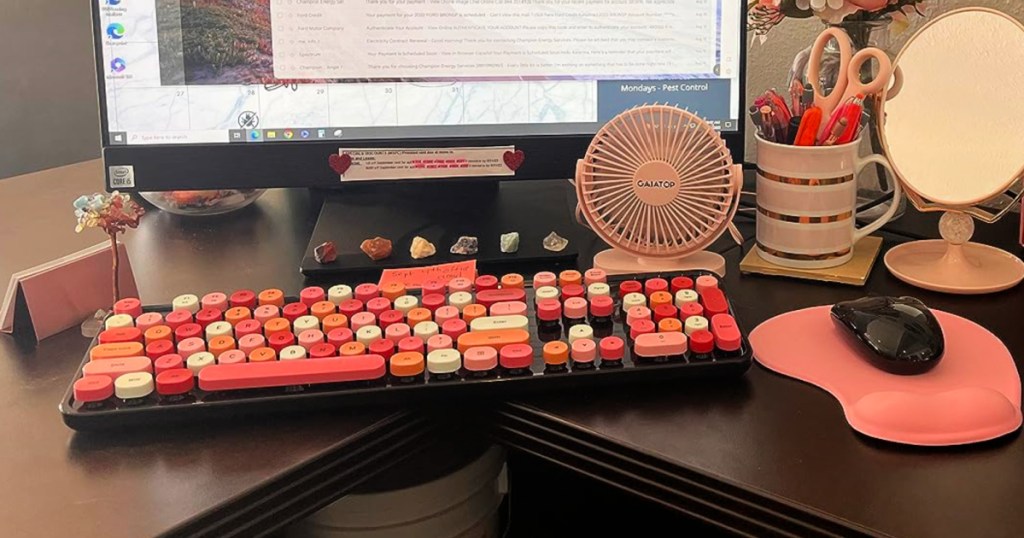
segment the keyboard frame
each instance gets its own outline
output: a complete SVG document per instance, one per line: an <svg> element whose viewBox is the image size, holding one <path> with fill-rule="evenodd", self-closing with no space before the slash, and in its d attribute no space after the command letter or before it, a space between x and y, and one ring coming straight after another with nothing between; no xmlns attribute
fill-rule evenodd
<svg viewBox="0 0 1024 538"><path fill-rule="evenodd" d="M225 395L203 391L197 387L192 392L200 397L195 402L157 403L138 406L83 411L73 402L73 385L82 375L82 369L89 361L89 350L98 343L98 337L92 340L59 405L59 410L66 426L81 431L92 431L133 428L161 424L235 418L272 413L290 413L344 406L397 405L432 402L495 400L541 392L567 391L610 386L626 383L649 383L688 379L700 379L742 376L751 367L753 354L741 320L737 317L727 290L723 289L729 302L729 313L734 317L743 337L741 351L737 356L701 362L674 362L638 365L632 362L628 341L622 368L601 368L599 358L595 369L556 373L536 373L543 370L543 362L539 352L543 344L538 337L532 285L526 284L532 342L535 352L532 376L440 381L427 381L405 385L391 385L388 373L383 380L356 383L353 387L321 386L304 386L301 391L287 392L285 388L257 389ZM704 270L607 276L617 308L622 303L617 298L618 284L623 281L682 276L695 277L711 273ZM170 305L144 306L144 311L170 312ZM624 338L622 321L615 318L613 334ZM288 302L296 301L296 297L287 297ZM567 341L563 326L562 340ZM155 391L151 398L160 400ZM419 295L419 290L409 293Z"/></svg>

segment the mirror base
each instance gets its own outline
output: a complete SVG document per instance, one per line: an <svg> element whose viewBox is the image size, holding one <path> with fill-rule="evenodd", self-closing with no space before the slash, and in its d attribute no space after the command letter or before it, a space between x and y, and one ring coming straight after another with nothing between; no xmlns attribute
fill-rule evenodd
<svg viewBox="0 0 1024 538"><path fill-rule="evenodd" d="M885 263L891 274L903 281L917 287L949 294L972 295L993 293L1012 288L1024 280L1024 261L1008 252L991 246L970 242L958 245L942 240L922 240L898 245L887 252L884 258Z"/></svg>

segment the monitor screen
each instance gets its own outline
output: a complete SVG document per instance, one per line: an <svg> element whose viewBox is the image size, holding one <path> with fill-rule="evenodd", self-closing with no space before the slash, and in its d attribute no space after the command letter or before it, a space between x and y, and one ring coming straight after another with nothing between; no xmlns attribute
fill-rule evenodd
<svg viewBox="0 0 1024 538"><path fill-rule="evenodd" d="M742 116L743 0L94 0L105 146L136 146L247 144L292 144L347 141L593 135L603 123L624 110L645 103L670 103L695 111L725 133L738 131Z"/></svg>

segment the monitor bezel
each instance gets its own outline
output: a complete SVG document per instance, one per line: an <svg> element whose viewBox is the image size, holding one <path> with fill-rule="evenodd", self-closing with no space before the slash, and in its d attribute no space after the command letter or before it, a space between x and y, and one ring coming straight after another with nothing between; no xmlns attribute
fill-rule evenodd
<svg viewBox="0 0 1024 538"><path fill-rule="evenodd" d="M94 61L97 77L98 105L104 166L104 184L109 191L111 167L133 166L135 187L118 187L119 191L148 191L274 188L337 188L344 183L328 164L329 156L344 148L402 147L406 148L514 146L525 153L526 159L514 176L458 178L457 181L566 179L574 176L576 160L584 154L594 135L590 134L388 139L337 140L319 142L275 142L172 145L111 145L108 119L100 3L94 0L91 4L94 48ZM740 114L737 131L721 133L736 163L744 163L746 120L747 31L745 21L740 28L740 71L739 76Z"/></svg>

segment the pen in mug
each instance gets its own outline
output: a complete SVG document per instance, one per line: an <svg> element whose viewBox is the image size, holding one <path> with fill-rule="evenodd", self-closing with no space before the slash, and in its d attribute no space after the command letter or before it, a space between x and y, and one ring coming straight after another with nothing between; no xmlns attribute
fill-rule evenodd
<svg viewBox="0 0 1024 538"><path fill-rule="evenodd" d="M751 106L749 109L749 115L754 125L760 130L763 126L761 117L758 106Z"/></svg>
<svg viewBox="0 0 1024 538"><path fill-rule="evenodd" d="M848 121L846 117L843 117L834 125L829 135L821 145L824 146L832 146L836 144L848 126Z"/></svg>
<svg viewBox="0 0 1024 538"><path fill-rule="evenodd" d="M776 140L775 136L774 125L772 118L772 110L770 106L766 105L760 107L763 128L762 131L762 135L765 140L772 141Z"/></svg>
<svg viewBox="0 0 1024 538"><path fill-rule="evenodd" d="M794 117L802 116L804 112L803 103L803 85L799 79L793 79L790 86L791 110Z"/></svg>

